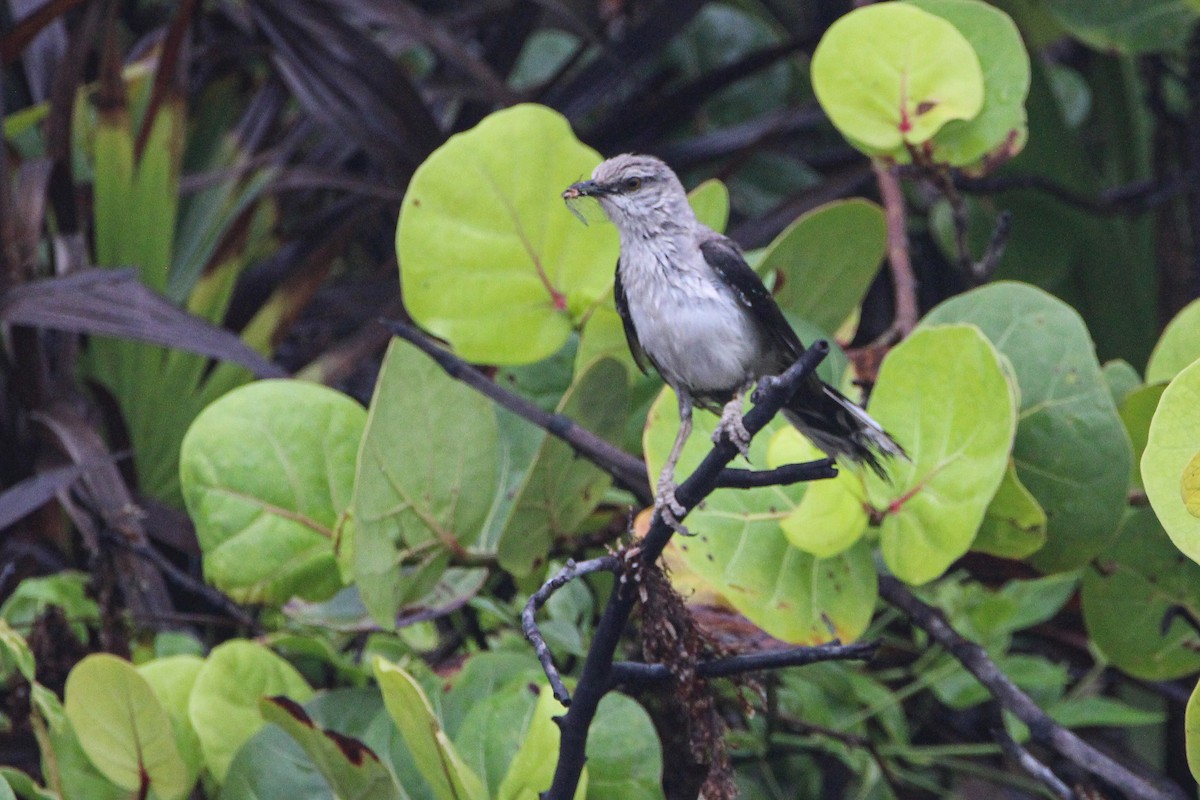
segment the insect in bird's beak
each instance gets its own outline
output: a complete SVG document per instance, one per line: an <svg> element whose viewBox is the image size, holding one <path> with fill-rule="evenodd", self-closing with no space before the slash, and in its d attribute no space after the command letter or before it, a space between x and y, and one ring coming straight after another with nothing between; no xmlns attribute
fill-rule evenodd
<svg viewBox="0 0 1200 800"><path fill-rule="evenodd" d="M587 226L589 221L579 206L580 201L590 197L595 197L604 193L602 188L593 180L576 182L562 192L562 197L566 203L568 210Z"/></svg>

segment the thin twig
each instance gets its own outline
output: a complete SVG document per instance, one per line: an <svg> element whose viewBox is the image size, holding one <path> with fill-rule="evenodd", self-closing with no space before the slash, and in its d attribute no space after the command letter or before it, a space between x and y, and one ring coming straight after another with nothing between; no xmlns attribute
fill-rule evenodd
<svg viewBox="0 0 1200 800"><path fill-rule="evenodd" d="M101 535L103 539L124 549L136 556L149 562L169 581L184 591L202 598L211 605L219 609L240 625L256 635L263 634L265 630L257 619L225 594L180 569L155 548L151 546L135 544L118 532L107 527L101 527Z"/></svg>
<svg viewBox="0 0 1200 800"><path fill-rule="evenodd" d="M1032 739L1052 748L1071 762L1106 781L1132 798L1143 800L1184 800L1185 795L1176 785L1139 776L1098 750L1052 719L1002 672L982 647L964 638L951 626L940 612L917 598L895 576L881 575L879 579L879 594L889 603L907 615L912 623L929 634L932 639L944 648L984 685L999 704L1028 726Z"/></svg>
<svg viewBox="0 0 1200 800"><path fill-rule="evenodd" d="M554 696L560 703L567 705L570 701L570 696L553 662L553 656L536 623L535 615L556 591L577 577L600 571L618 572L622 566L620 560L616 556L609 555L583 562L567 561L564 567L534 593L527 602L522 613L522 629L526 639L531 643L553 690Z"/></svg>
<svg viewBox="0 0 1200 800"><path fill-rule="evenodd" d="M611 688L614 655L638 595L632 582L623 580L616 584L598 624L573 697L566 714L558 718L561 733L559 756L552 784L542 796L543 800L570 800L574 797L586 758L585 753L589 730L600 701ZM779 378L762 378L755 393L755 405L743 418L744 427L752 436L762 429L795 393L829 351L828 343L818 341ZM737 447L725 438L715 444L696 470L677 488L676 499L686 508L680 519L716 488L722 471L738 453ZM656 513L641 544L640 558L643 564L655 562L674 533L673 527L664 520L661 513Z"/></svg>
<svg viewBox="0 0 1200 800"><path fill-rule="evenodd" d="M1196 169L1191 169L1171 177L1140 180L1103 191L1096 198L1086 196L1041 175L1002 175L974 178L958 174L954 175L954 184L960 191L978 195L989 195L1018 190L1034 190L1042 192L1061 202L1097 216L1137 215L1153 210L1188 189L1194 181Z"/></svg>
<svg viewBox="0 0 1200 800"><path fill-rule="evenodd" d="M1045 786L1057 797L1063 800L1074 800L1075 794L1049 767L1041 762L1012 737L1005 726L1000 705L994 702L990 704L993 719L989 729L992 736L1000 745L1006 755L1020 766L1025 772Z"/></svg>
<svg viewBox="0 0 1200 800"><path fill-rule="evenodd" d="M809 647L799 647L739 655L702 662L696 665L696 675L705 678L725 677L752 672L770 670L836 660L870 660L881 643L874 641L845 645L835 642ZM674 677L667 665L630 662L618 662L612 666L612 679L614 684L643 684L660 683Z"/></svg>
<svg viewBox="0 0 1200 800"><path fill-rule="evenodd" d="M971 274L977 284L981 284L987 281L995 271L1006 248L1011 231L1012 219L1012 212L1006 209L1000 212L997 218L985 253L973 266Z"/></svg>
<svg viewBox="0 0 1200 800"><path fill-rule="evenodd" d="M878 345L888 345L908 335L916 325L919 315L917 300L917 288L910 257L908 242L906 208L896 167L873 158L872 163L885 211L888 261L893 280L895 299L895 309L893 322L887 331L876 340Z"/></svg>
<svg viewBox="0 0 1200 800"><path fill-rule="evenodd" d="M525 398L508 391L477 369L440 346L414 326L398 320L380 320L381 324L395 335L411 343L435 361L449 376L466 384L495 402L564 441L578 453L589 459L635 495L641 504L648 505L653 501L646 469L642 461L582 427L566 416L547 412Z"/></svg>

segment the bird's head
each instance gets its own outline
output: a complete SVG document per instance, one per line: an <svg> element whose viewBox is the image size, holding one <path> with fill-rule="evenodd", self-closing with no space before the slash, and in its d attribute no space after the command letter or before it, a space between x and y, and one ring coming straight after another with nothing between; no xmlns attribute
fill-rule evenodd
<svg viewBox="0 0 1200 800"><path fill-rule="evenodd" d="M591 179L573 184L563 192L563 198L569 203L585 198L593 198L597 200L610 220L624 233L652 232L690 224L694 221L694 215L688 202L685 190L674 172L661 160L651 156L634 154L624 154L609 159L598 165L593 172Z"/></svg>

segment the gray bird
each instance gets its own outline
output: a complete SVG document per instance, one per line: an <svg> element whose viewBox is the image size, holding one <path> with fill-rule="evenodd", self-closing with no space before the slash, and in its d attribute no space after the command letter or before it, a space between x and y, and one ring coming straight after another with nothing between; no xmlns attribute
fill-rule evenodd
<svg viewBox="0 0 1200 800"><path fill-rule="evenodd" d="M750 438L742 422L742 395L764 375L778 375L798 359L805 348L735 242L697 221L680 180L664 162L651 156L623 154L600 163L589 180L575 183L563 192L564 199L595 198L620 233L620 253L614 285L615 300L633 356L644 372L652 365L677 394L681 426L657 484L656 508L674 527L685 510L675 497L674 468L691 430L694 404L721 414L714 442L725 436L745 455ZM865 411L812 374L782 412L787 419L829 456L865 465L886 478L881 458L906 457L905 452Z"/></svg>

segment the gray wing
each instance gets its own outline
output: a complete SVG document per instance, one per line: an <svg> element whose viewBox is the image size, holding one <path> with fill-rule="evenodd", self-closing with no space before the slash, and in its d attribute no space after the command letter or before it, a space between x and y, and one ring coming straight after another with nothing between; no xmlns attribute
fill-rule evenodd
<svg viewBox="0 0 1200 800"><path fill-rule="evenodd" d="M646 374L652 365L652 361L647 354L641 344L628 307L628 302L622 282L618 263L614 284L614 298L616 309L621 319L629 348L636 364Z"/></svg>
<svg viewBox="0 0 1200 800"><path fill-rule="evenodd" d="M779 351L784 366L791 364L804 352L804 347L760 278L747 263L739 247L725 236L715 235L700 244L700 249L705 259L726 285L730 286L738 299L749 311L756 324Z"/></svg>

